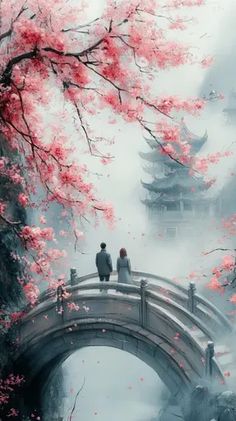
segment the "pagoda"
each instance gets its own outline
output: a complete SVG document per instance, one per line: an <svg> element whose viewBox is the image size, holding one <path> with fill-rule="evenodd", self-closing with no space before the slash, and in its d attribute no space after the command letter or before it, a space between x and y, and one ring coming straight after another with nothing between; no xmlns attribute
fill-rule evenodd
<svg viewBox="0 0 236 421"><path fill-rule="evenodd" d="M190 233L192 220L210 213L210 204L209 200L206 196L206 192L209 186L204 180L202 176L195 174L192 177L189 173L189 168L176 161L167 155L159 152L157 142L153 139L145 139L151 151L145 153L141 152L139 154L146 163L144 170L152 179L151 182L142 182L142 185L147 192L146 199L142 201L146 206L151 217L158 218L158 225L165 237L175 237L183 232ZM206 142L208 137L207 132L201 137L197 136L190 132L182 119L180 135L181 140L187 142L190 146L190 153L193 157L198 153Z"/></svg>

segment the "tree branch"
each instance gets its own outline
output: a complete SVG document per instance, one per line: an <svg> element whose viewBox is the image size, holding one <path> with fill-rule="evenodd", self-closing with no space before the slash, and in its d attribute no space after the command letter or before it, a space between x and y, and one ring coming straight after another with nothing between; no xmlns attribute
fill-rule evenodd
<svg viewBox="0 0 236 421"><path fill-rule="evenodd" d="M0 42L5 38L11 35L12 33L12 29L10 29L4 33L0 34Z"/></svg>
<svg viewBox="0 0 236 421"><path fill-rule="evenodd" d="M85 384L85 378L84 378L82 386L80 388L77 393L75 397L74 402L72 409L68 418L68 421L72 421L73 415L74 412L76 407L77 401L79 395L83 389Z"/></svg>
<svg viewBox="0 0 236 421"><path fill-rule="evenodd" d="M146 105L147 107L152 108L159 112L159 113L172 120L173 120L173 117L168 114L164 112L158 107L154 104L150 103L146 100L140 96L137 96L136 100L137 99L138 99Z"/></svg>
<svg viewBox="0 0 236 421"><path fill-rule="evenodd" d="M104 155L98 151L99 154L96 154L93 152L91 144L95 142L94 141L89 135L88 131L85 126L78 104L77 105L74 101L74 105L76 109L77 114L79 118L80 124L85 136L91 155L100 158L113 158L109 156L109 157Z"/></svg>
<svg viewBox="0 0 236 421"><path fill-rule="evenodd" d="M230 248L217 248L215 249L214 249L208 252L203 253L204 255L208 255L216 251L232 251L236 252L236 249Z"/></svg>
<svg viewBox="0 0 236 421"><path fill-rule="evenodd" d="M95 73L100 77L105 80L113 86L118 92L119 99L120 103L122 103L121 92L127 92L126 90L120 87L113 82L108 78L96 70L91 67L86 63L83 63L85 66Z"/></svg>
<svg viewBox="0 0 236 421"><path fill-rule="evenodd" d="M105 39L105 37L103 37L94 44L91 46L85 49L80 52L76 53L69 53L71 52L66 53L63 51L58 50L51 47L43 47L42 50L47 52L51 52L61 56L68 57L73 57L77 58L85 56L90 52L97 48Z"/></svg>
<svg viewBox="0 0 236 421"><path fill-rule="evenodd" d="M11 80L11 75L14 65L17 64L22 61L27 59L31 59L36 57L38 50L36 46L35 49L32 51L25 53L22 54L18 56L14 57L10 60L9 61L1 77L0 82L1 83L2 83L5 85L9 85Z"/></svg>
<svg viewBox="0 0 236 421"><path fill-rule="evenodd" d="M78 29L82 29L87 27L91 25L93 23L99 20L99 18L97 18L93 20L87 24L83 25L78 25L78 26L74 28L62 29L62 32L77 31Z"/></svg>
<svg viewBox="0 0 236 421"><path fill-rule="evenodd" d="M151 129L144 124L141 119L138 119L138 120L141 125L151 136L156 142L159 147L161 148L165 155L169 156L169 158L177 163L182 166L186 168L190 168L188 166L184 164L176 158L175 158L168 152L166 152L165 146L159 141L158 141L156 137L153 133Z"/></svg>
<svg viewBox="0 0 236 421"><path fill-rule="evenodd" d="M22 7L16 17L11 24L11 25L9 29L9 30L2 34L0 34L0 42L5 38L9 36L11 36L13 29L13 25L18 19L21 15L25 11L29 8L23 6ZM33 16L32 15L30 19L33 19L34 15Z"/></svg>

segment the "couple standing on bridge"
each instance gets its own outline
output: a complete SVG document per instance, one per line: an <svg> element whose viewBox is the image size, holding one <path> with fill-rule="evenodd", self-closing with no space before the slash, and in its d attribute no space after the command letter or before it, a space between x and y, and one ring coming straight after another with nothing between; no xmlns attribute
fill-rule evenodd
<svg viewBox="0 0 236 421"><path fill-rule="evenodd" d="M106 245L103 241L100 245L101 251L96 254L96 264L100 281L104 281L104 280L108 282L110 278L110 274L113 272L112 261L110 254L106 250ZM117 258L117 263L118 283L132 283L131 274L131 267L130 260L127 256L126 248L120 248L120 257Z"/></svg>

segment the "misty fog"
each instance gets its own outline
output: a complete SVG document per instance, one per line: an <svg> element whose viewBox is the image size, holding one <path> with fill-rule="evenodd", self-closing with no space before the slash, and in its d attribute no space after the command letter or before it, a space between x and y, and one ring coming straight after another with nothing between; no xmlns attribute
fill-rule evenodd
<svg viewBox="0 0 236 421"><path fill-rule="evenodd" d="M137 153L149 150L141 132L133 125L117 119L117 123L105 125L101 114L102 128L108 135L115 139L114 145L104 147L105 151L114 157L111 163L105 166L96 159L86 154L84 158L92 173L98 174L92 176L100 197L114 205L116 220L115 227L111 230L102 222L94 229L93 223L84 226L85 240L80 243L79 247L85 254L76 253L71 261L71 265L77 267L79 276L95 271L94 257L99 248L100 241L105 241L115 262L120 248L126 246L133 268L155 273L165 276L173 277L178 276L183 277L193 270L195 265L205 265L201 252L214 246L219 236L218 230L201 239L201 246L196 248L190 239L182 239L177 245L163 242L158 236L158 218L151 221L146 208L140 201L145 198L146 193L141 185L141 180L148 181L148 177L143 170L144 163ZM201 151L202 155L219 151L228 150L235 152L236 147L234 131L234 127L228 125L223 110L226 106L230 93L233 88L233 77L225 82L224 74L234 73L234 64L232 51L233 37L232 17L236 12L235 2L229 1L223 5L218 1L209 1L207 6L196 11L195 20L187 31L181 32L184 42L196 46L198 53L212 55L214 59L214 63L210 69L202 69L198 66L190 66L186 65L180 69L169 70L160 73L156 82L158 91L165 94L169 93L189 96L190 97L208 95L213 88L225 96L223 100L208 103L199 117L184 116L187 126L195 135L202 136L207 129L208 139ZM230 175L235 165L235 155L210 166L209 177L216 177L216 183L209 192L209 196L216 197L222 189L230 180ZM210 19L206 9L213 15L215 19ZM100 133L101 127L98 120L97 129Z"/></svg>
<svg viewBox="0 0 236 421"><path fill-rule="evenodd" d="M203 252L216 248L222 239L222 232L216 228L215 219L199 238L183 238L166 242L158 235L159 231L158 218L151 219L142 201L146 194L141 185L141 180L148 180L148 176L143 170L144 163L138 154L149 150L141 132L135 126L118 120L113 124L105 124L101 114L101 120L95 123L99 134L101 127L115 140L114 144L105 146L104 150L114 156L111 163L105 166L97 159L86 154L83 157L91 172L91 176L100 197L114 205L116 220L114 228L109 228L102 220L96 228L94 222L84 223L83 229L85 238L80 241L77 252L74 251L72 240L67 263L67 277L70 267L77 268L79 276L95 272L95 256L101 242L105 241L112 257L114 266L121 247L125 247L131 260L132 269L180 279L184 282L188 282L188 275L194 271L208 273L219 257L220 253L204 256ZM226 2L209 0L206 6L196 11L195 17L196 21L188 29L180 34L184 42L193 45L197 53L212 55L215 59L210 69L202 69L198 66L185 66L181 69L162 72L158 78L156 89L163 94L169 93L192 97L208 95L212 89L224 95L224 99L214 102L209 102L199 117L185 116L185 121L189 129L195 134L201 136L207 130L209 139L200 152L204 155L218 151L229 150L233 151L233 155L210 168L209 176L216 177L216 183L208 194L212 197L217 197L231 180L231 174L236 165L235 158L236 144L235 127L227 124L227 120L223 110L227 105L232 89L236 88L235 75L236 61L234 24L236 16L236 7L235 0L226 0ZM73 421L91 421L95 419L102 421L151 421L157 415L162 403L161 397L163 386L154 371L138 360L127 353L107 348L94 348L82 349L70 357L63 365L65 396L65 420L73 404L75 395L85 379L85 385L78 398ZM102 0L91 1L91 16L96 16L103 4ZM205 277L196 282L199 290L204 293ZM229 239L225 246L232 245Z"/></svg>
<svg viewBox="0 0 236 421"><path fill-rule="evenodd" d="M71 391L72 396L85 382L78 399L74 415L79 419L84 420L96 419L100 421L110 420L112 415L112 420L117 421L121 419L128 419L131 421L150 419L157 415L158 411L156 403L160 398L162 392L161 387L161 383L156 373L144 363L133 356L125 352L111 348L101 347L92 347L82 349L71 356L63 365L65 376L65 385L66 389ZM66 399L65 413L69 415L71 408L71 397ZM88 405L87 396L91 396L90 405Z"/></svg>

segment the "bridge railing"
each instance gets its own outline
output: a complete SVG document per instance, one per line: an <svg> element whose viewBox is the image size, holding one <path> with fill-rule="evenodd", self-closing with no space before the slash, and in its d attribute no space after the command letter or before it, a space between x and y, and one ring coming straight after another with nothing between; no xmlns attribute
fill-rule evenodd
<svg viewBox="0 0 236 421"><path fill-rule="evenodd" d="M109 299L114 299L114 293L112 296L112 291L123 294L117 297L124 303L126 299L133 311L128 311L126 315L122 313L117 313L118 321L120 316L129 323L138 323L145 329L155 334L155 330L159 323L168 317L176 327L176 331L181 332L181 336L184 344L193 341L198 350L200 356L204 358L205 352L204 343L200 343L196 337L192 336L189 328L196 326L206 335L206 344L211 338L211 333L207 326L196 316L186 308L174 301L168 303L165 297L154 290L152 285L148 284L147 279L142 279L138 285L123 284L116 282L93 282L89 283L81 282L68 288L68 292L71 293L71 297L65 298L59 303L62 307L62 312L55 313L58 304L55 299L55 290L53 296L53 300L47 300L44 293L44 300L41 300L42 305L28 313L24 320L26 324L25 331L27 337L34 334L34 327L30 321L39 315L39 321L45 312L55 318L59 317L63 323L71 315L67 308L67 303L71 299L76 304L85 301L87 304L88 300L96 300L96 296L106 301L106 297ZM207 357L208 365L206 371L206 376L221 376L221 372L213 358L212 354L207 347ZM91 304L91 312L86 317L84 312L78 312L78 318L93 317L93 310L96 314L96 305L94 310ZM110 290L110 294L93 294L98 290L106 291ZM172 337L170 333L165 330L165 335ZM186 298L189 291L185 290ZM153 320L153 312L156 314ZM44 332L44 325L41 326ZM85 277L90 280L92 278Z"/></svg>
<svg viewBox="0 0 236 421"><path fill-rule="evenodd" d="M212 325L215 321L215 325L223 326L226 330L226 332L232 332L232 326L228 318L215 306L208 300L197 293L194 282L190 282L188 288L185 287L165 277L160 276L138 271L132 271L132 280L135 285L140 285L141 279L146 279L148 283L148 287L158 291L163 294L167 293L167 296L186 308L191 312L205 321L206 323L210 321ZM87 275L74 278L74 286L78 287L83 282L97 278L98 278L97 272ZM118 276L117 272L113 272L111 278L117 278ZM67 285L71 284L71 278Z"/></svg>
<svg viewBox="0 0 236 421"><path fill-rule="evenodd" d="M117 282L117 272L112 272L109 283L103 282L85 282L88 281L92 281L99 278L97 272L82 277L78 277L75 269L71 269L71 278L65 285L68 292L72 293L76 290L83 292L91 290L114 290L118 292L128 293L140 294L141 280L145 279L147 284L145 286L148 290L155 292L161 295L167 300L171 300L181 306L182 306L201 320L209 329L214 330L216 334L222 327L225 333L232 331L232 327L228 319L209 301L196 293L196 288L194 283L190 282L188 289L167 278L143 272L136 271L132 271L132 278L133 284L125 285ZM56 290L51 291L46 291L39 296L39 303L56 296Z"/></svg>

